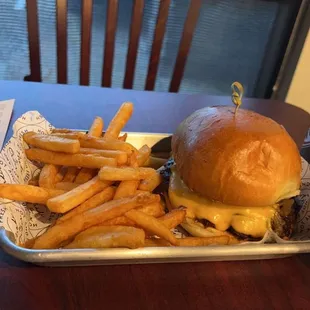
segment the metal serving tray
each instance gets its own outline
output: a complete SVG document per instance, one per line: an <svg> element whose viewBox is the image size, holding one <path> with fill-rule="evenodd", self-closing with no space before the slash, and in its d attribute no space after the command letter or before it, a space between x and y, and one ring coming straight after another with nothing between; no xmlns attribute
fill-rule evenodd
<svg viewBox="0 0 310 310"><path fill-rule="evenodd" d="M132 249L75 249L37 250L26 249L15 245L13 234L1 228L0 233L0 244L5 252L21 260L39 265L52 266L67 266L100 265L135 264L148 263L198 262L205 261L222 261L243 260L266 259L280 258L289 256L300 253L310 253L310 243L305 242L301 242L277 244L257 244L199 247L167 247ZM154 152L169 152L169 134L137 133L128 133L128 137L127 141L137 147L140 147L145 144L149 145Z"/></svg>

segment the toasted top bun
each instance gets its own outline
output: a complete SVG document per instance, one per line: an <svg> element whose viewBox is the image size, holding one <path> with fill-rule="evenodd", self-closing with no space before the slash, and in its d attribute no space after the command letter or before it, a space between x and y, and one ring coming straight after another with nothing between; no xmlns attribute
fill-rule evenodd
<svg viewBox="0 0 310 310"><path fill-rule="evenodd" d="M295 196L300 188L301 176L301 161L298 149L294 141L282 126L271 119L251 111L239 109L235 116L233 107L219 106L204 108L195 112L180 124L172 139L172 149L177 171L182 179L189 188L203 197L226 204L242 206L269 206L283 199Z"/></svg>

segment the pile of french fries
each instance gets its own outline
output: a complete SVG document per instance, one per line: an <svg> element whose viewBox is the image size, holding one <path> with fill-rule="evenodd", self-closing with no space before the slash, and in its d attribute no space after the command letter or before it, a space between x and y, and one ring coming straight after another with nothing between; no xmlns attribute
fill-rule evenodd
<svg viewBox="0 0 310 310"><path fill-rule="evenodd" d="M147 167L152 149L145 145L138 149L126 142L127 134L121 136L121 132L133 113L133 103L125 102L120 108L103 134L104 125L102 118L96 117L87 134L66 129L54 129L51 134L39 134L32 132L25 133L23 139L29 147L25 152L28 159L37 162L43 166L38 178L30 180L28 184L23 185L15 184L0 184L0 197L13 200L46 205L50 211L62 214L55 223L50 226L47 231L24 246L35 249L78 248L110 248L121 247L130 248L168 246L201 246L213 244L230 244L230 237L226 235L203 238L188 237L184 238L176 238L171 230L175 228L185 220L186 212L184 208L174 209L165 214L165 206L159 195L152 193L162 181L160 173L152 167Z"/></svg>

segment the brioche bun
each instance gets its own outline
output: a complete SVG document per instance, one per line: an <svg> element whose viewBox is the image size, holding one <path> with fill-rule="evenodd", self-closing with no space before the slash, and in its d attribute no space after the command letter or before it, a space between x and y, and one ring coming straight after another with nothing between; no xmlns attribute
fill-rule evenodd
<svg viewBox="0 0 310 310"><path fill-rule="evenodd" d="M285 198L294 196L300 187L301 177L301 161L298 149L294 141L282 126L271 119L251 111L239 109L235 116L235 107L220 106L204 108L195 112L180 124L172 139L172 149L177 171L184 182L192 191L210 200L236 206L269 206Z"/></svg>

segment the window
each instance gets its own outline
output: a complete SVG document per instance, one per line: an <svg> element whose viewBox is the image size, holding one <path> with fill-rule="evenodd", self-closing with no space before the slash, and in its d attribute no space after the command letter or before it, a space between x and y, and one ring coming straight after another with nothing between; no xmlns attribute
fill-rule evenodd
<svg viewBox="0 0 310 310"><path fill-rule="evenodd" d="M179 92L187 93L230 94L230 84L237 79L244 84L247 97L267 97L271 95L272 87L278 72L301 1L279 0L209 0L203 2ZM2 0L0 8L0 79L22 80L29 71L26 13L25 0ZM161 55L155 90L160 91L168 91L168 89L190 0L172 0ZM43 82L56 83L56 0L38 0L42 75ZM156 0L145 0L144 15L136 68L134 88L140 90L144 89L152 40L160 1ZM132 0L119 0L118 26L116 40L112 87L122 87L123 82L128 41L129 28L131 21ZM104 31L106 16L106 0L94 0L91 51L90 84L100 86L103 57ZM68 83L79 84L80 40L80 22L81 0L68 0Z"/></svg>

